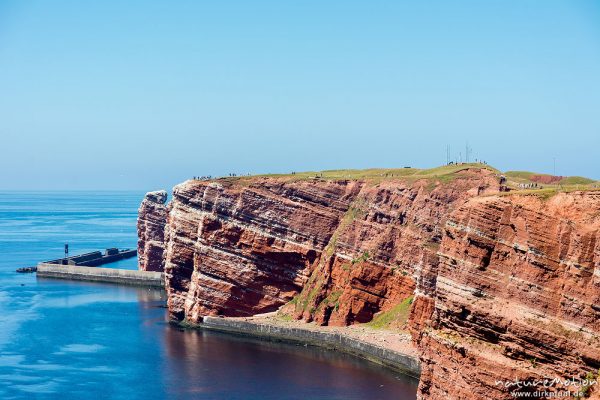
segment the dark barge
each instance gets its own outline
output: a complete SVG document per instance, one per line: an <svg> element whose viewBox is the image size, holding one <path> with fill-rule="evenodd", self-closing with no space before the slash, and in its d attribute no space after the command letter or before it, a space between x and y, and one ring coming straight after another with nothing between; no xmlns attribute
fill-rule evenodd
<svg viewBox="0 0 600 400"><path fill-rule="evenodd" d="M137 254L137 250L128 249L108 248L103 253L100 251L96 251L48 261L41 262L40 264L64 265L75 266L80 266L95 267L129 258L135 257ZM37 271L37 267L25 267L16 269L16 272L23 273L32 273Z"/></svg>
<svg viewBox="0 0 600 400"><path fill-rule="evenodd" d="M94 267L133 257L137 255L137 250L125 249L120 250L117 248L107 248L104 253L97 251L82 254L43 262L45 264L57 264L61 265L84 266Z"/></svg>

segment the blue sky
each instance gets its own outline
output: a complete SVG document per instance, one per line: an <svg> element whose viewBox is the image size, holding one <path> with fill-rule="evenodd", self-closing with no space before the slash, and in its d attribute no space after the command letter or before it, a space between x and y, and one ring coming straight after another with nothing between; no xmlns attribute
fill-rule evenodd
<svg viewBox="0 0 600 400"><path fill-rule="evenodd" d="M414 166L431 167L445 163L447 144L456 158L468 140L474 155L503 170L516 168L550 173L555 156L557 174L600 177L600 3L592 1L284 1L100 1L6 1L0 1L0 189L165 189L194 175L282 172L323 169Z"/></svg>

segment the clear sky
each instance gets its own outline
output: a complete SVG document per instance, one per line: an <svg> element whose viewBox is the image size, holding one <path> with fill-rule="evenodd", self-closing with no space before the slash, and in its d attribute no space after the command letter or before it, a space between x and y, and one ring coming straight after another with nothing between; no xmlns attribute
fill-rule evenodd
<svg viewBox="0 0 600 400"><path fill-rule="evenodd" d="M552 159L556 157L556 174L600 177L600 1L398 1L82 1L1 1L0 9L0 189L166 189L194 175L282 172L323 169L413 166L432 167L446 162L446 144L456 159L468 140L474 155L503 170L521 169L552 173Z"/></svg>

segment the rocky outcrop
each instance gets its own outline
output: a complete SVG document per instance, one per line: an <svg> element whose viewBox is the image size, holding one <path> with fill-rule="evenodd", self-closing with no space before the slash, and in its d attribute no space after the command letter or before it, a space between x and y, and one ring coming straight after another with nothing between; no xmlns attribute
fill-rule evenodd
<svg viewBox="0 0 600 400"><path fill-rule="evenodd" d="M146 271L158 271L162 272L164 269L164 261L163 254L165 245L164 234L164 230L167 219L168 212L168 208L165 204L167 199L167 194L165 190L160 191L148 192L145 196L138 211L137 232L138 230L138 261L139 269Z"/></svg>
<svg viewBox="0 0 600 400"><path fill-rule="evenodd" d="M398 328L410 331L421 355L422 371L419 397L425 399L454 399L511 398L515 388L499 385L517 379L530 382L540 378L582 377L600 368L599 334L600 292L600 252L597 235L600 219L600 192L563 193L547 198L500 193L500 176L485 168L467 168L448 177L423 179L404 178L339 180L252 177L186 182L174 188L172 203L155 207L147 198L140 209L140 265L164 265L170 317L179 321L198 322L203 315L247 316L282 309L291 316L322 325L345 325L368 322L388 313L402 314L401 305L411 304L405 319L396 321ZM164 241L153 239L158 231L164 232ZM157 254L151 253L151 241L157 242Z"/></svg>

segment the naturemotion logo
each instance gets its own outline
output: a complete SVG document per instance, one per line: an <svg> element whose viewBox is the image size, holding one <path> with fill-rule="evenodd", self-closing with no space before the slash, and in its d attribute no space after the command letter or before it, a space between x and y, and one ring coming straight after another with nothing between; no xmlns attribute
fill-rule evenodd
<svg viewBox="0 0 600 400"><path fill-rule="evenodd" d="M584 378L577 377L565 378L513 379L515 380L496 380L495 385L509 390L514 398L542 398L546 399L555 398L583 398L587 397L591 388L597 385L600 374L600 369L597 374L590 372L586 374Z"/></svg>

